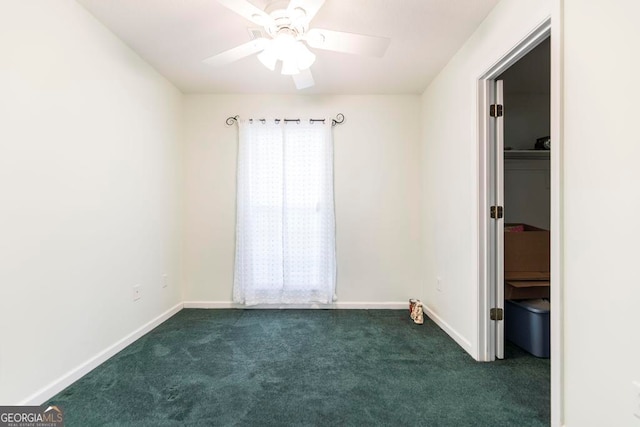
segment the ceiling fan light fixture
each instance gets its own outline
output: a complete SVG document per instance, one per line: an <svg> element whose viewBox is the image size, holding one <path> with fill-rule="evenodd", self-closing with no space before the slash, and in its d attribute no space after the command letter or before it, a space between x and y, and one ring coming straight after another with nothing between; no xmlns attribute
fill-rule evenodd
<svg viewBox="0 0 640 427"><path fill-rule="evenodd" d="M274 72L281 61L281 74L292 75L297 89L311 87L314 83L310 68L317 56L308 48L353 54L383 57L391 41L389 38L315 28L310 28L310 24L326 0L261 0L261 3L267 3L264 10L255 6L252 0L216 0L222 5L246 19L264 28L250 30L253 40L203 60L208 65L218 67L255 54L266 68Z"/></svg>
<svg viewBox="0 0 640 427"><path fill-rule="evenodd" d="M275 70L278 60L282 61L282 66L281 73L285 75L296 75L302 70L308 69L315 61L316 55L310 51L307 47L292 34L288 32L282 32L275 37L264 49L257 57L263 65L271 71Z"/></svg>
<svg viewBox="0 0 640 427"><path fill-rule="evenodd" d="M309 50L302 42L298 41L294 47L294 55L296 59L297 66L300 70L304 70L309 68L315 61L316 55Z"/></svg>
<svg viewBox="0 0 640 427"><path fill-rule="evenodd" d="M296 39L293 35L286 32L281 32L274 38L272 44L276 53L279 59L284 61L291 53L295 47L296 43Z"/></svg>

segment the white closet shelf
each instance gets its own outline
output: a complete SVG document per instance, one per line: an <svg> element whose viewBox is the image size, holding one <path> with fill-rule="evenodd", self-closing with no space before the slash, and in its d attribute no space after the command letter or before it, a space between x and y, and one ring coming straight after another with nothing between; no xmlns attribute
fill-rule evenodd
<svg viewBox="0 0 640 427"><path fill-rule="evenodd" d="M550 158L550 150L504 150L504 159L540 159L545 160Z"/></svg>

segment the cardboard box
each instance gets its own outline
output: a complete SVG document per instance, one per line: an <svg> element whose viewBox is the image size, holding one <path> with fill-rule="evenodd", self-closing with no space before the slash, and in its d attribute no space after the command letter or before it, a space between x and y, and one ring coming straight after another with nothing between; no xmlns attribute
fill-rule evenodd
<svg viewBox="0 0 640 427"><path fill-rule="evenodd" d="M505 224L505 229L522 230L520 231L505 231L504 236L504 262L505 280L541 279L545 280L549 280L550 262L550 235L549 231L525 224Z"/></svg>
<svg viewBox="0 0 640 427"><path fill-rule="evenodd" d="M504 295L505 300L539 299L537 298L546 299L550 299L550 282L541 280L505 280Z"/></svg>

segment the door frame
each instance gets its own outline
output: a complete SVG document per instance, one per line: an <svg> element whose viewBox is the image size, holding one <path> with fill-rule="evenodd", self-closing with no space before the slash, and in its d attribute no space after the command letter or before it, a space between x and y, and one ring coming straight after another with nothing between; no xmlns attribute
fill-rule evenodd
<svg viewBox="0 0 640 427"><path fill-rule="evenodd" d="M489 317L489 310L495 306L496 282L491 276L490 262L494 262L492 253L489 212L491 199L490 187L493 177L491 158L494 134L488 108L494 100L493 82L507 69L547 38L551 36L551 106L551 160L550 164L551 204L550 215L551 231L551 297L553 301L551 308L551 426L561 426L563 419L562 390L563 366L562 277L562 231L563 227L561 207L563 196L562 181L562 109L563 105L562 88L562 0L553 0L552 11L553 23L550 16L537 26L524 38L509 50L492 66L479 76L477 83L478 169L478 306L478 361L494 361L496 357L496 338L495 327Z"/></svg>
<svg viewBox="0 0 640 427"><path fill-rule="evenodd" d="M479 197L478 215L479 243L479 300L478 361L492 361L496 359L495 344L495 329L489 317L489 309L495 306L496 280L491 274L491 264L494 250L490 233L490 221L489 212L492 201L491 187L495 172L492 168L492 156L494 149L494 127L489 112L489 106L494 102L495 96L494 83L501 74L551 35L551 19L547 18L499 60L478 79L478 121ZM496 165L502 167L505 165Z"/></svg>

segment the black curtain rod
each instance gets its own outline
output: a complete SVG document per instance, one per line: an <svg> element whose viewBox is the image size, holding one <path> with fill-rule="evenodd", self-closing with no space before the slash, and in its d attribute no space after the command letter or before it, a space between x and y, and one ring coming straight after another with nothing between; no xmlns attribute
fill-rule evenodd
<svg viewBox="0 0 640 427"><path fill-rule="evenodd" d="M335 119L332 119L332 126L335 126L344 122L345 118L342 113L338 113ZM226 125L230 126L238 122L239 116L234 116L226 118ZM288 119L274 119L275 123L279 123L280 121L284 121L285 123L289 122L293 122L300 123L302 119ZM324 123L325 119L309 119L309 123L320 122ZM255 119L265 123L267 119L261 118L263 119ZM252 122L254 119L248 119Z"/></svg>

